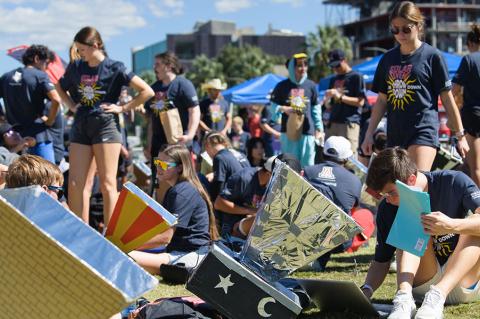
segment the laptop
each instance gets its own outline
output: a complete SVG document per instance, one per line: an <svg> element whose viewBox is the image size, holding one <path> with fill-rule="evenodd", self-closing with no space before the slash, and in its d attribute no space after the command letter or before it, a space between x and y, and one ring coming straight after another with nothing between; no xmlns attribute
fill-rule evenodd
<svg viewBox="0 0 480 319"><path fill-rule="evenodd" d="M382 318L386 318L388 315L392 306L379 304L377 305L372 304L355 283L349 281L310 279L297 279L299 283L308 294L315 305L323 312L351 312L365 317Z"/></svg>

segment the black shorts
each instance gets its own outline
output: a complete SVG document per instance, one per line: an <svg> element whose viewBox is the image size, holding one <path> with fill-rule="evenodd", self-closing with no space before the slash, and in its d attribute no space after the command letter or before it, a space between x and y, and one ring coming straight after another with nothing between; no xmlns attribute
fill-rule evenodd
<svg viewBox="0 0 480 319"><path fill-rule="evenodd" d="M85 113L81 114L76 114L70 133L70 142L87 145L110 143L122 143L122 137L117 115L112 113Z"/></svg>
<svg viewBox="0 0 480 319"><path fill-rule="evenodd" d="M465 111L462 108L462 112L461 114L463 126L466 133L474 137L479 138L480 136L480 111L473 110L469 110Z"/></svg>
<svg viewBox="0 0 480 319"><path fill-rule="evenodd" d="M433 148L438 149L440 145L439 142L438 128L428 128L417 130L411 134L394 134L397 135L392 138L391 134L387 134L387 147L399 146L405 149L412 145L416 145L429 146ZM388 131L388 125L387 128Z"/></svg>

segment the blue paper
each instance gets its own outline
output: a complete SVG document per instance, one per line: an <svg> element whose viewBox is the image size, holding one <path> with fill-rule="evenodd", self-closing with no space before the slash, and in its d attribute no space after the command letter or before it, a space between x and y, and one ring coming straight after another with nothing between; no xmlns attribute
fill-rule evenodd
<svg viewBox="0 0 480 319"><path fill-rule="evenodd" d="M428 193L415 189L397 180L396 183L398 193L400 197L400 204L393 224L387 239L387 243L397 248L421 257L425 252L428 242L430 236L425 233L421 221L421 215L427 213L431 213L430 198Z"/></svg>

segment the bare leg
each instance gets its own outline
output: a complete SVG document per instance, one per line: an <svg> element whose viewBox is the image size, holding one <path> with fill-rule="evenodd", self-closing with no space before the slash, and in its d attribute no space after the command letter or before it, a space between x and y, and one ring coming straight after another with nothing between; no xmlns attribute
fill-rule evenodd
<svg viewBox="0 0 480 319"><path fill-rule="evenodd" d="M90 200L92 193L94 181L94 179L96 172L96 165L94 159L92 158L89 170L88 171L84 189L83 190L83 201L82 218L88 225L89 221L90 205Z"/></svg>
<svg viewBox="0 0 480 319"><path fill-rule="evenodd" d="M436 149L432 147L423 145L410 145L407 150L410 157L415 163L418 169L422 171L430 171L436 155Z"/></svg>
<svg viewBox="0 0 480 319"><path fill-rule="evenodd" d="M93 155L91 146L81 144L73 143L70 145L69 156L70 161L69 180L69 189L68 203L71 210L84 221L88 223L88 219L83 219L84 201L84 191L88 172Z"/></svg>
<svg viewBox="0 0 480 319"><path fill-rule="evenodd" d="M443 292L444 296L447 296L454 287L459 284L465 288L469 287L478 282L480 275L480 237L465 235L460 235L459 240L454 252L449 259L444 273L440 281L435 285L439 290Z"/></svg>
<svg viewBox="0 0 480 319"><path fill-rule="evenodd" d="M134 259L139 265L152 274L160 274L160 266L163 264L168 264L170 260L168 254L164 253L155 254L138 251L131 251L128 255Z"/></svg>
<svg viewBox="0 0 480 319"><path fill-rule="evenodd" d="M105 226L107 226L114 209L118 196L116 176L117 176L118 164L121 146L121 143L106 143L102 144L97 144L93 145L93 150L100 180L100 186L103 198L104 206L103 213Z"/></svg>
<svg viewBox="0 0 480 319"><path fill-rule="evenodd" d="M470 150L467 154L466 158L470 171L470 175L472 179L476 184L476 185L480 187L480 138L476 138L468 134L467 133L466 137Z"/></svg>

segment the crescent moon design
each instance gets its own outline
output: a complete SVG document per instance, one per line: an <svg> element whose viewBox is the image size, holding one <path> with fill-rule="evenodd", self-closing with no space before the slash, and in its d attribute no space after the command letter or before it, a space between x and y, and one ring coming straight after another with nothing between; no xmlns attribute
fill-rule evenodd
<svg viewBox="0 0 480 319"><path fill-rule="evenodd" d="M258 304L257 311L258 309L258 314L262 317L266 318L271 317L271 314L270 314L265 311L265 307L267 303L276 303L276 301L274 298L270 297L266 297L266 298L261 299Z"/></svg>

